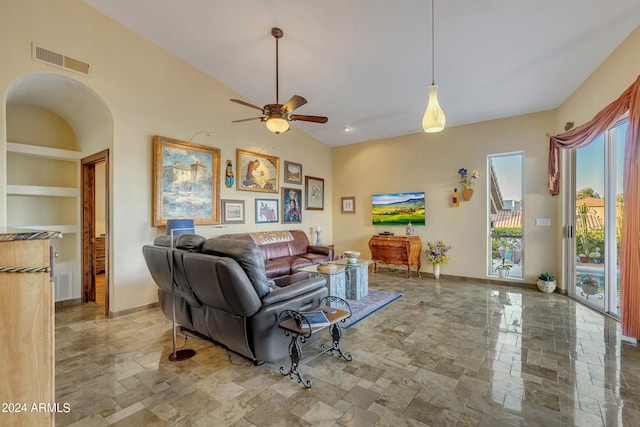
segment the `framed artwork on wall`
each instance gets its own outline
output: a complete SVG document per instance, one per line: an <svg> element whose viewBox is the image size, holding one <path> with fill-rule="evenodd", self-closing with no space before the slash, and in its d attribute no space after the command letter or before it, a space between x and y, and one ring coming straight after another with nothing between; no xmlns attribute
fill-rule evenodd
<svg viewBox="0 0 640 427"><path fill-rule="evenodd" d="M222 216L222 223L227 224L245 224L245 204L244 200L232 200L224 199L221 200Z"/></svg>
<svg viewBox="0 0 640 427"><path fill-rule="evenodd" d="M285 161L284 174L284 182L292 184L302 184L302 165L298 163L288 162L290 161Z"/></svg>
<svg viewBox="0 0 640 427"><path fill-rule="evenodd" d="M236 164L237 171L236 176L237 189L247 191L268 192L279 193L279 158L263 154L237 149L236 151L237 155Z"/></svg>
<svg viewBox="0 0 640 427"><path fill-rule="evenodd" d="M305 208L309 210L324 210L324 180L325 179L307 176L305 178L305 187L306 199Z"/></svg>
<svg viewBox="0 0 640 427"><path fill-rule="evenodd" d="M278 199L267 199L255 198L255 223L275 223L279 222L279 214Z"/></svg>
<svg viewBox="0 0 640 427"><path fill-rule="evenodd" d="M286 188L282 187L282 196L283 216L282 223L302 223L300 204L302 197L302 189Z"/></svg>
<svg viewBox="0 0 640 427"><path fill-rule="evenodd" d="M152 226L166 226L167 219L182 218L193 219L196 225L219 224L220 151L218 148L192 143L155 135L153 139L153 215Z"/></svg>
<svg viewBox="0 0 640 427"><path fill-rule="evenodd" d="M342 213L355 213L355 199L354 195L349 197L342 197L341 199Z"/></svg>

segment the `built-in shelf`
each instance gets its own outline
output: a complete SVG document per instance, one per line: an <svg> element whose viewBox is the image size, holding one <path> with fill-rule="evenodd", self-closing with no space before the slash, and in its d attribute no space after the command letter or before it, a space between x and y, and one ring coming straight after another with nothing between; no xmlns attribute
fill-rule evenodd
<svg viewBox="0 0 640 427"><path fill-rule="evenodd" d="M78 151L59 149L34 145L10 142L6 142L7 152L11 152L40 157L63 160L78 160L82 159L82 153Z"/></svg>
<svg viewBox="0 0 640 427"><path fill-rule="evenodd" d="M18 185L7 185L6 187L8 195L44 196L53 197L68 197L73 198L80 197L80 189L77 188L42 186Z"/></svg>

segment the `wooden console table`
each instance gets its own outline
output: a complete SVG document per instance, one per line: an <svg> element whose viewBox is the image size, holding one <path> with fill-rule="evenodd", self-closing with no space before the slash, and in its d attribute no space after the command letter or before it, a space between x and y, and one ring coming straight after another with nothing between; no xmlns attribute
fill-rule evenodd
<svg viewBox="0 0 640 427"><path fill-rule="evenodd" d="M417 266L417 275L421 278L421 264L420 257L422 248L421 239L417 236L399 236L373 235L369 241L369 245L372 260L385 264L406 265L408 268L408 277L411 277L411 270L412 266ZM374 264L374 270L377 270L377 264Z"/></svg>

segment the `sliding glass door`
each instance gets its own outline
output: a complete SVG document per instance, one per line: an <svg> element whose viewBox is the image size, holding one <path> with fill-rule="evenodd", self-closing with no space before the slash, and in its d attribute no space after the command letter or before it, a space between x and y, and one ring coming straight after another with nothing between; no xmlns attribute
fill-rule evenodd
<svg viewBox="0 0 640 427"><path fill-rule="evenodd" d="M568 236L572 246L571 251L574 261L570 266L569 276L573 285L569 291L574 297L599 310L615 316L620 316L620 270L619 261L620 237L622 221L624 156L625 138L627 123L626 118L601 135L588 146L575 150L573 187L575 196L572 202L575 213Z"/></svg>

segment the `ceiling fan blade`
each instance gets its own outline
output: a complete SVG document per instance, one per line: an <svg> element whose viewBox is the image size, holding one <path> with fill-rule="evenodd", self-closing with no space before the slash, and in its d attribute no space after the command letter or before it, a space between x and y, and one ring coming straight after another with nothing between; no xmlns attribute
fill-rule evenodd
<svg viewBox="0 0 640 427"><path fill-rule="evenodd" d="M300 96L296 95L294 95L285 103L281 109L285 114L289 114L294 111L294 110L307 103L306 99Z"/></svg>
<svg viewBox="0 0 640 427"><path fill-rule="evenodd" d="M230 99L230 101L246 106L252 108L262 111L263 111L263 108L254 105L241 100L235 99Z"/></svg>
<svg viewBox="0 0 640 427"><path fill-rule="evenodd" d="M319 116L299 115L290 115L290 120L294 121L298 120L299 121L303 121L319 123L326 123L328 120L328 118L323 116Z"/></svg>
<svg viewBox="0 0 640 427"><path fill-rule="evenodd" d="M252 117L254 118L250 118L237 120L232 121L232 123L246 122L247 121L256 120L260 119L261 120L264 118L262 117Z"/></svg>

